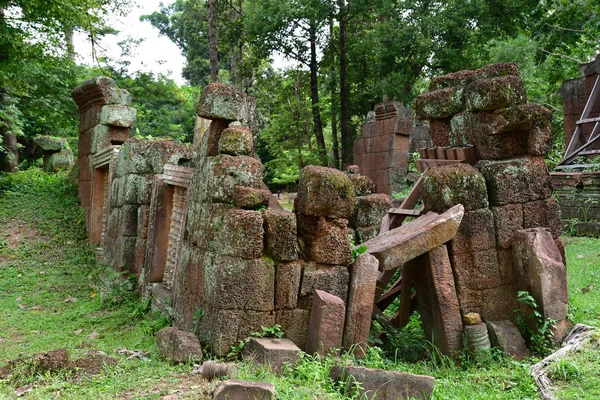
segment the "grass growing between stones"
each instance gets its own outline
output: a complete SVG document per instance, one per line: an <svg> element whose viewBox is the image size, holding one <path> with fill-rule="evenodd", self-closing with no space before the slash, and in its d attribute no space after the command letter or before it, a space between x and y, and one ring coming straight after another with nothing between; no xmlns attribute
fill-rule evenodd
<svg viewBox="0 0 600 400"><path fill-rule="evenodd" d="M181 398L206 398L216 383L208 384L196 375L190 375L192 366L177 366L161 361L153 334L167 323L166 319L148 312L147 307L132 290L133 283L95 263L92 250L85 237L83 212L78 205L75 192L67 183L66 174L48 175L33 169L16 175L0 177L0 369L9 361L61 348L67 349L73 361L91 354L104 354L116 361L95 375L82 373L80 369L66 369L55 373L37 372L0 379L0 398L14 398L16 389L30 384L33 388L24 398L112 399L117 398L158 399L163 395L178 393ZM395 339L394 345L383 350L375 347L369 350L364 361L344 354L341 361L369 367L431 375L437 378L434 394L435 399L527 399L540 398L527 370L537 359L517 363L494 353L490 359L479 363L462 357L457 364L426 346L417 318L413 318L408 329ZM304 356L295 370L288 370L280 377L247 363L240 363L240 379L256 380L275 384L279 399L353 399L329 379L329 368L339 361ZM600 319L600 246L596 239L566 238L572 317L574 321L597 326ZM589 350L557 367L552 376L561 391L561 398L600 398L600 370L596 350ZM117 349L140 350L148 353L149 362L115 353ZM26 360L17 364L24 368Z"/></svg>

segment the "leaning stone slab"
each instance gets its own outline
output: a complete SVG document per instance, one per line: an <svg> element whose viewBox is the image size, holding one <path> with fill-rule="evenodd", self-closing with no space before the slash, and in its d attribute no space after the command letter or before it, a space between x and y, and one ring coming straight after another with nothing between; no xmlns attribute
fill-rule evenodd
<svg viewBox="0 0 600 400"><path fill-rule="evenodd" d="M274 372L278 374L282 373L284 368L284 364L287 363L293 367L300 356L300 350L290 339L270 338L253 338L244 346L243 359L251 361L258 365L263 365L268 367Z"/></svg>
<svg viewBox="0 0 600 400"><path fill-rule="evenodd" d="M200 361L202 360L202 351L199 340L195 334L172 327L168 327L161 330L157 333L157 344L163 357L171 360L176 363L184 363Z"/></svg>
<svg viewBox="0 0 600 400"><path fill-rule="evenodd" d="M221 384L214 393L213 400L273 400L275 397L275 385L258 382L254 382L237 380L228 380Z"/></svg>
<svg viewBox="0 0 600 400"><path fill-rule="evenodd" d="M568 293L566 271L561 255L550 232L542 227L517 231L512 247L515 272L519 290L528 290L535 299L542 311L545 318L549 318L559 322L566 318L568 309Z"/></svg>
<svg viewBox="0 0 600 400"><path fill-rule="evenodd" d="M435 383L435 378L429 376L417 375L407 373L359 367L350 367L334 366L329 373L333 380L346 382L349 391L356 388L355 382L359 382L360 386L358 398L366 398L374 400L417 399L429 399L433 391Z"/></svg>
<svg viewBox="0 0 600 400"><path fill-rule="evenodd" d="M498 347L506 354L512 357L519 362L530 355L530 350L526 347L525 342L518 329L513 323L508 320L503 320L501 321L486 321L486 323L492 345Z"/></svg>
<svg viewBox="0 0 600 400"><path fill-rule="evenodd" d="M310 354L317 353L324 357L332 350L341 348L346 307L343 300L337 296L325 292L320 290L315 290L309 323L309 333L306 348L306 352Z"/></svg>
<svg viewBox="0 0 600 400"><path fill-rule="evenodd" d="M464 213L464 207L460 203L441 215L431 212L400 227L384 233L364 243L368 253L374 255L379 261L381 271L397 268L406 262L435 248L453 239L456 234Z"/></svg>
<svg viewBox="0 0 600 400"><path fill-rule="evenodd" d="M373 307L379 268L379 261L371 254L365 253L360 255L350 267L350 282L344 336L343 344L346 349L350 349L353 345L358 344L366 347L369 337Z"/></svg>

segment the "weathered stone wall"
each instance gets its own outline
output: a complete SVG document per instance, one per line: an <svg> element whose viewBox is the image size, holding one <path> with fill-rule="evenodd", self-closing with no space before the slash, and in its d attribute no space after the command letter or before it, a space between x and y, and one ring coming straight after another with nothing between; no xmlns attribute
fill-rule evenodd
<svg viewBox="0 0 600 400"><path fill-rule="evenodd" d="M376 105L374 111L369 113L367 120L362 127L361 133L354 142L354 162L364 174L373 180L377 192L387 194L404 189L411 152L431 145L428 126L419 121L415 121L413 110L397 102L388 101Z"/></svg>
<svg viewBox="0 0 600 400"><path fill-rule="evenodd" d="M563 227L571 234L586 236L600 236L600 172L578 172L558 173L556 172L551 174L554 187L554 197L560 206Z"/></svg>
<svg viewBox="0 0 600 400"><path fill-rule="evenodd" d="M581 65L579 69L581 77L580 78L568 80L563 83L561 89L561 95L563 98L563 103L565 142L565 146L568 146L575 130L577 121L581 118L582 113L597 77L600 73L600 55L597 55L595 60L589 63ZM600 102L596 101L589 116L594 117L600 115ZM588 139L593 128L593 124L585 124L583 127L584 138ZM588 150L596 149L600 149L600 143L597 143L588 148Z"/></svg>
<svg viewBox="0 0 600 400"><path fill-rule="evenodd" d="M417 118L430 119L434 143L461 146L474 146L479 160L475 167L463 164L434 168L424 174L423 200L426 210L443 211L460 202L465 208L465 215L451 247L451 259L462 313L477 312L486 320L514 319L516 305L516 289L525 290L515 278L512 245L516 232L525 228L543 227L549 229L557 247L562 250L560 215L559 207L553 199L550 175L543 158L551 149L551 113L541 106L526 103L525 89L515 64L495 64L476 71L463 71L434 78L430 85L430 91L419 96L416 102ZM436 123L437 129L434 136L433 127Z"/></svg>

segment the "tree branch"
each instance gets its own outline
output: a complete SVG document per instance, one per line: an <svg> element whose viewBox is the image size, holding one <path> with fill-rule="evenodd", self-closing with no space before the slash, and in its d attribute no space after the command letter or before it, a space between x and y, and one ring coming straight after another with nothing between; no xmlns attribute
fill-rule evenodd
<svg viewBox="0 0 600 400"><path fill-rule="evenodd" d="M542 48L539 48L539 50L551 56L557 56L555 57L565 58L578 63L579 64L583 64L583 62L573 57L563 54L557 53L553 53Z"/></svg>

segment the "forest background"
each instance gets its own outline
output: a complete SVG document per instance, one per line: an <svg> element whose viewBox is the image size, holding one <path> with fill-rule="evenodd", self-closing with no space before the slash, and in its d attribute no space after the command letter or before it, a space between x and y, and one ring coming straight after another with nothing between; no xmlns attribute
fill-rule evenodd
<svg viewBox="0 0 600 400"><path fill-rule="evenodd" d="M464 69L475 69L492 62L516 61L525 82L530 102L541 104L554 112L555 149L548 159L551 165L560 159L563 149L561 85L564 80L578 77L578 64L590 61L600 50L600 4L595 0L329 0L176 0L143 17L178 46L187 60L182 74L187 83L181 86L165 76L144 72L129 73L125 60L97 57L94 65L76 65L73 32L84 32L94 47L100 37L118 32L107 24L109 12L127 13L131 6L130 0L0 0L0 169L8 171L20 167L25 168L37 158L31 139L40 134L65 137L75 144L80 115L69 93L84 80L106 74L131 93L139 116L132 132L139 137L168 137L188 143L194 138L195 106L203 86L214 80L231 85L256 98L261 122L258 153L265 166L265 181L274 190L294 183L303 165L318 164L340 168L352 162L352 144L368 111L385 96L410 106L416 96L427 88L430 77ZM274 70L272 56L277 52L289 61L284 70ZM120 43L122 54L130 53L133 43L126 41Z"/></svg>

